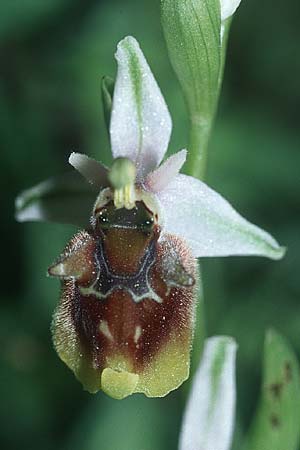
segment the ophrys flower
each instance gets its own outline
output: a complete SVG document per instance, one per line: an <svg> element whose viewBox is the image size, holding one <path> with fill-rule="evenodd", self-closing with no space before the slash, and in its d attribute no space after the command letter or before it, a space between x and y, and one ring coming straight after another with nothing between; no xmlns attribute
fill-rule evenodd
<svg viewBox="0 0 300 450"><path fill-rule="evenodd" d="M259 255L277 259L285 252L270 235L244 219L218 194L201 181L179 173L186 157L186 150L180 151L161 164L168 146L171 130L171 119L165 102L137 42L130 36L119 43L116 55L118 70L114 92L110 128L111 144L114 161L111 170L84 155L72 153L69 161L92 186L87 198L94 198L90 226L74 236L58 260L49 270L49 274L62 279L61 301L54 315L53 328L54 343L60 357L74 372L91 393L101 389L116 398L122 398L134 392L142 392L149 396L163 396L180 385L189 375L189 356L192 340L197 284L196 258L208 256ZM55 182L45 183L22 194L17 202L19 220L41 219L68 220L69 208L72 215L70 221L80 224L87 222L87 216L80 214L90 204L79 197L80 183L67 179L60 182L71 200L59 209L51 201L51 195L59 185Z"/></svg>

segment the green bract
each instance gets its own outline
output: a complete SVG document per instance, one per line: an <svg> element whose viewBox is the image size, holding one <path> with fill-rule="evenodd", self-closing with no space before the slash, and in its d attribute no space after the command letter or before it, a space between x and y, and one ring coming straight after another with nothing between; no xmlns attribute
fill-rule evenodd
<svg viewBox="0 0 300 450"><path fill-rule="evenodd" d="M188 155L186 171L191 175L203 178L206 167L206 149L216 110L223 72L228 32L232 16L241 0L161 0L162 23L170 59L183 91L188 110L190 123L189 155Z"/></svg>

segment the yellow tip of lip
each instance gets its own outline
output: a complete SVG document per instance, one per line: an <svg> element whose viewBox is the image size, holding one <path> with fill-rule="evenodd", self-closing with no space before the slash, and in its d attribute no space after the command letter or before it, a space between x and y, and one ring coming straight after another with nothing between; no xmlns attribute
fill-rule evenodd
<svg viewBox="0 0 300 450"><path fill-rule="evenodd" d="M134 393L139 380L139 375L125 371L117 371L110 368L105 368L101 375L101 389L108 395L113 398L118 399L123 399L130 395Z"/></svg>

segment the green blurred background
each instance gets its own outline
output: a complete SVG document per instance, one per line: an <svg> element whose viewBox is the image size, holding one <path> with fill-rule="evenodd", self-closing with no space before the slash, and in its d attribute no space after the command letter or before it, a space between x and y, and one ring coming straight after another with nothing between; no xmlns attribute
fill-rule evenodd
<svg viewBox="0 0 300 450"><path fill-rule="evenodd" d="M138 395L122 401L115 401L100 393L93 397L84 391L53 351L49 329L52 313L59 298L59 283L46 277L46 269L62 249L76 228L49 224L17 224L14 220L14 199L17 193L54 174L62 173L68 169L67 159L70 151L80 151L109 163L108 141L103 119L100 90L101 76L115 74L114 52L117 42L126 35L133 34L139 41L167 100L174 122L170 153L186 146L187 128L185 108L179 87L168 61L159 18L159 0L3 0L0 7L0 36L1 68L0 81L1 197L2 219L0 223L2 242L0 341L1 345L0 444L2 449L143 450L176 450L184 397L184 388L164 398L150 400ZM300 182L299 121L300 89L299 28L300 6L297 0L282 2L253 0L242 3L232 27L222 97L210 148L208 182L229 199L242 214L269 231L289 249L284 261L274 262L257 258L231 258L206 260L203 265L208 335L224 333L235 336L239 344L237 377L238 387L238 425L235 446L239 449L239 437L251 419L259 390L263 337L265 329L272 326L285 335L300 355L300 307L299 256Z"/></svg>

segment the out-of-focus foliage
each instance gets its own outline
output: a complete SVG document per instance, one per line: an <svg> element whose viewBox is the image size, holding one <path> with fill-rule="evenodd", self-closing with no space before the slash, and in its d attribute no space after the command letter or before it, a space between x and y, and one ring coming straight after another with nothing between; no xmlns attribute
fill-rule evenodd
<svg viewBox="0 0 300 450"><path fill-rule="evenodd" d="M300 434L298 413L300 401L300 384L299 365L296 357L286 341L277 333L270 329L266 335L264 347L263 375L262 377L261 396L253 421L245 439L245 445L242 450L257 450L266 449L279 450L283 449L290 450L297 450L298 448Z"/></svg>
<svg viewBox="0 0 300 450"><path fill-rule="evenodd" d="M81 386L58 358L52 347L49 328L52 312L59 297L59 284L45 276L47 267L60 252L75 229L71 227L46 224L16 224L13 217L14 199L18 192L54 174L63 173L67 168L67 157L71 151L80 151L109 164L108 143L101 103L101 76L115 74L114 50L117 42L129 33L138 38L164 93L175 123L170 152L187 145L187 122L182 95L167 58L159 17L159 1L104 0L16 1L0 3L1 68L0 83L1 194L2 278L0 328L1 350L1 383L0 430L1 448L17 449L26 448L35 449L176 450L183 402L183 389L163 399L151 400L136 396L118 403L102 394L92 396L82 391ZM298 57L299 29L299 3L295 0L286 3L252 0L241 5L232 24L224 83L218 116L210 148L208 181L247 217L269 231L289 249L285 260L276 263L258 258L213 259L205 261L203 270L208 334L229 334L235 337L239 345L238 370L238 427L235 445L239 450L239 437L250 422L259 393L261 352L265 328L271 325L287 337L300 356L300 302L299 263L300 245L299 222L300 213L299 142L300 61Z"/></svg>

